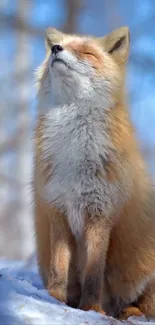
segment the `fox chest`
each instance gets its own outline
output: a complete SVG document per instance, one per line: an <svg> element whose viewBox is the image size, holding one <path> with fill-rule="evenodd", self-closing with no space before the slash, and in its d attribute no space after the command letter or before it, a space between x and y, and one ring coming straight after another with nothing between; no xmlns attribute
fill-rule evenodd
<svg viewBox="0 0 155 325"><path fill-rule="evenodd" d="M103 130L98 123L89 118L89 120L76 116L76 118L71 116L70 118L62 118L56 121L52 116L51 121L48 131L50 135L45 137L45 139L46 159L43 157L46 161L51 161L51 167L50 176L46 184L44 192L47 200L53 203L64 212L66 213L71 230L77 236L82 231L85 219L85 211L88 206L91 208L103 205L103 196L108 202L108 195L106 175L106 165L108 154L107 146L109 145Z"/></svg>
<svg viewBox="0 0 155 325"><path fill-rule="evenodd" d="M81 193L82 189L86 192L93 183L97 185L99 176L106 174L106 168L109 154L108 145L108 140L101 126L94 122L92 118L86 119L76 116L70 120L69 115L66 119L62 117L57 120L52 117L50 123L50 130L47 130L47 135L44 140L44 153L43 160L51 165L50 178L51 187L65 194L67 189L70 196L73 189L76 189L77 193Z"/></svg>

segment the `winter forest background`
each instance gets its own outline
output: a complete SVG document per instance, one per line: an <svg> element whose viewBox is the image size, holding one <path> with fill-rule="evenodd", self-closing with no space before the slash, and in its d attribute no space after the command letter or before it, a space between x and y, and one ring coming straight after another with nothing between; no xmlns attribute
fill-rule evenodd
<svg viewBox="0 0 155 325"><path fill-rule="evenodd" d="M122 25L129 25L131 33L131 52L128 67L127 83L130 114L137 131L137 137L140 141L142 151L153 176L155 168L155 0L33 0L0 0L0 117L0 235L0 256L12 259L26 259L35 251L33 221L33 212L30 185L32 169L33 141L33 129L35 125L37 114L33 71L43 60L45 54L44 45L44 32L46 27L52 26L68 32L88 33L101 36Z"/></svg>

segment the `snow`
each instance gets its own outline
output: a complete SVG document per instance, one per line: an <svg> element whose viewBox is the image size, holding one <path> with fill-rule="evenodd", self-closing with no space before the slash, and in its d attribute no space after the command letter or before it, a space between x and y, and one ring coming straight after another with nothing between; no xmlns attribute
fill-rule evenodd
<svg viewBox="0 0 155 325"><path fill-rule="evenodd" d="M107 325L117 325L122 324L135 325L133 324L142 325L155 325L155 320L146 321L145 317L137 318L133 317L123 323L110 317L107 317L91 311L87 312L71 308L59 302L55 299L49 296L43 286L37 270L36 264L24 264L21 262L9 262L4 260L0 260L0 325L67 325Z"/></svg>

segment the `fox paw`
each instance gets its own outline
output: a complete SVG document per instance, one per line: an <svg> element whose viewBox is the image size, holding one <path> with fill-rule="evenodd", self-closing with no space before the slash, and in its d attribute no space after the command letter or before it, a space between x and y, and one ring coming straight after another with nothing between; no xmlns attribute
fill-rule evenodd
<svg viewBox="0 0 155 325"><path fill-rule="evenodd" d="M106 315L106 313L104 311L99 305L95 304L93 305L88 305L80 306L80 310L81 309L85 311L89 311L90 310L101 313L101 314Z"/></svg>
<svg viewBox="0 0 155 325"><path fill-rule="evenodd" d="M60 289L55 290L57 289L48 289L49 295L53 297L59 301L65 303L67 302L66 292L65 294L64 290L62 290L59 288Z"/></svg>
<svg viewBox="0 0 155 325"><path fill-rule="evenodd" d="M123 320L127 320L129 317L134 316L142 316L142 314L141 310L137 307L130 306L126 308L121 311L118 317L118 319Z"/></svg>

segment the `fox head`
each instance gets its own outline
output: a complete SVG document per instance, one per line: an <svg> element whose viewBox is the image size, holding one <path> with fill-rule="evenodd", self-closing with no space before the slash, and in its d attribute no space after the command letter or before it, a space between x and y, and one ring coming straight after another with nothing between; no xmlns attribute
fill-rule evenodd
<svg viewBox="0 0 155 325"><path fill-rule="evenodd" d="M85 37L65 34L53 28L48 28L46 32L46 57L40 68L38 69L37 78L39 93L38 93L40 104L42 108L49 107L53 104L66 104L79 100L88 100L97 104L97 102L101 102L108 106L113 104L121 98L124 82L124 74L129 52L129 41L130 43L129 31L127 27L122 27L103 37L104 38Z"/></svg>

